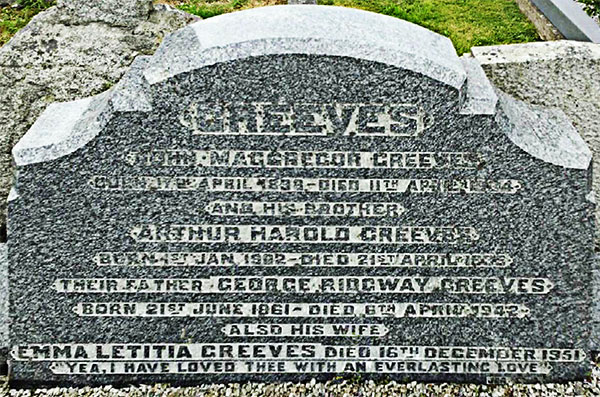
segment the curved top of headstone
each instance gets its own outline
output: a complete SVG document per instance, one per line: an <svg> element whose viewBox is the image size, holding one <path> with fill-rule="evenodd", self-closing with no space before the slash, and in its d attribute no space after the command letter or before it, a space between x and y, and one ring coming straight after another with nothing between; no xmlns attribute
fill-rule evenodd
<svg viewBox="0 0 600 397"><path fill-rule="evenodd" d="M503 95L497 109L498 97L478 62L472 58L458 58L449 40L425 29L398 19L367 12L345 8L301 5L269 7L241 12L200 22L176 32L162 45L153 57L137 57L128 72L114 88L100 95L71 102L54 104L48 107L12 151L15 164L21 166L53 160L74 152L96 137L102 130L114 112L150 112L153 108L151 94L152 84L207 65L267 54L317 54L353 57L395 66L414 71L461 90L463 98L459 113L466 116L479 115L494 115L511 141L532 156L553 164L570 168L587 169L592 154L563 112L529 107Z"/></svg>
<svg viewBox="0 0 600 397"><path fill-rule="evenodd" d="M340 7L304 5L287 5L257 8L219 16L195 23L171 35L161 44L144 75L150 84L158 83L179 74L209 65L256 56L282 54L310 54L349 57L387 64L417 72L458 89L462 87L466 77L464 69L450 40L415 24L397 18L355 9Z"/></svg>

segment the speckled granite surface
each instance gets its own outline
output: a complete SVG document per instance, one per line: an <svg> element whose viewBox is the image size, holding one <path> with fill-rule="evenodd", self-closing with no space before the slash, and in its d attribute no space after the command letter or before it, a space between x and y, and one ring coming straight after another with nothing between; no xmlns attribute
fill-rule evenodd
<svg viewBox="0 0 600 397"><path fill-rule="evenodd" d="M589 371L594 229L590 150L562 111L526 105L491 87L477 63L459 60L448 39L397 19L356 10L303 5L260 8L211 19L181 30L166 40L153 57L140 59L121 83L108 92L90 99L51 106L13 150L19 177L9 201L9 239L11 375L15 382L81 384L274 382L324 380L357 372L363 379L440 382L561 382L584 378Z"/></svg>

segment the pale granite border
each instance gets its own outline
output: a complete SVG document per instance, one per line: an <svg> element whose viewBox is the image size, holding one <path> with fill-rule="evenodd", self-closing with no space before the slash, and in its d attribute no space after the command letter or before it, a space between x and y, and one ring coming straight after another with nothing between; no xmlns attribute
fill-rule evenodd
<svg viewBox="0 0 600 397"><path fill-rule="evenodd" d="M418 72L460 90L466 78L465 72L449 39L412 23L396 18L375 13L342 7L307 5L284 5L280 6L263 7L222 15L195 23L166 38L153 57L144 75L150 84L157 84L176 75L202 67L241 58L277 54L307 54L349 57L387 64Z"/></svg>

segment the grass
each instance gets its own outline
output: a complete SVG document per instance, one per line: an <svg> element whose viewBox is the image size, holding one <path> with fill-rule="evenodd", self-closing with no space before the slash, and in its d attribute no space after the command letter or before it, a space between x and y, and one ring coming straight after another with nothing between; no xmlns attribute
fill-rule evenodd
<svg viewBox="0 0 600 397"><path fill-rule="evenodd" d="M186 0L176 1L173 0L169 1L158 1L168 3L191 14L199 16L202 18L207 18L229 12L251 8L272 5L280 5L287 4L287 0L232 0L228 1L210 0Z"/></svg>
<svg viewBox="0 0 600 397"><path fill-rule="evenodd" d="M319 0L334 5L355 7L404 19L441 34L451 39L459 55L469 51L474 46L503 44L527 42L540 40L536 30L532 24L520 11L514 0L347 0Z"/></svg>
<svg viewBox="0 0 600 397"><path fill-rule="evenodd" d="M451 39L459 55L469 51L474 46L516 43L536 41L540 39L534 26L520 11L515 0L318 0L319 4L359 8L404 19L439 33ZM259 6L287 3L283 0L170 0L170 4L190 13L206 18L228 12Z"/></svg>
<svg viewBox="0 0 600 397"><path fill-rule="evenodd" d="M401 18L425 27L450 38L459 54L467 53L472 46L505 44L538 41L539 37L534 27L519 10L515 0L318 0L320 4L353 7ZM287 0L159 0L159 2L167 3L195 15L206 18L238 10L269 5L286 4ZM34 15L54 4L54 0L20 0L28 3L20 10L7 7L0 8L0 45L6 43L14 33L27 24Z"/></svg>
<svg viewBox="0 0 600 397"><path fill-rule="evenodd" d="M33 16L55 4L55 0L29 0L22 3L24 5L20 8L14 8L10 6L0 7L0 46L4 45L18 30L27 25Z"/></svg>

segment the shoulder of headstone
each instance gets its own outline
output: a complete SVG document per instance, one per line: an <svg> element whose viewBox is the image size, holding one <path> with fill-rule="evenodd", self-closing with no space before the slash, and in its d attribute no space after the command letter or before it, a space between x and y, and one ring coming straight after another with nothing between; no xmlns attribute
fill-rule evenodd
<svg viewBox="0 0 600 397"><path fill-rule="evenodd" d="M13 158L16 166L20 166L53 160L73 152L82 147L98 135L113 113L118 112L143 112L152 110L151 102L147 92L148 84L142 74L149 61L149 56L140 56L135 59L127 73L123 77L112 89L97 95L69 102L59 102L49 105L27 132L12 149Z"/></svg>
<svg viewBox="0 0 600 397"><path fill-rule="evenodd" d="M590 149L565 113L560 108L536 106L516 99L497 89L501 111L497 113L496 118L506 135L514 144L533 156L549 163L567 168L580 169L586 170L590 167L592 156Z"/></svg>
<svg viewBox="0 0 600 397"><path fill-rule="evenodd" d="M20 166L52 160L73 152L84 145L95 137L103 127L103 123L100 114L107 109L107 102L111 91L94 96L69 102L62 102L50 104L27 132L12 149L13 158L16 166Z"/></svg>
<svg viewBox="0 0 600 397"><path fill-rule="evenodd" d="M592 154L589 148L567 115L559 108L551 108L534 105L515 99L492 85L483 71L483 66L495 63L527 63L533 60L541 61L558 59L562 56L592 58L600 58L600 46L590 43L562 42L552 43L534 43L500 46L474 47L471 54L461 58L468 75L465 99L461 113L466 114L474 110L482 114L490 114L491 106L490 98L496 95L489 92L495 91L498 99L499 109L491 114L496 114L496 119L507 136L513 143L531 155L549 163L569 168L586 169L590 166Z"/></svg>

